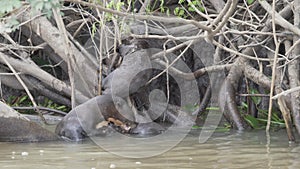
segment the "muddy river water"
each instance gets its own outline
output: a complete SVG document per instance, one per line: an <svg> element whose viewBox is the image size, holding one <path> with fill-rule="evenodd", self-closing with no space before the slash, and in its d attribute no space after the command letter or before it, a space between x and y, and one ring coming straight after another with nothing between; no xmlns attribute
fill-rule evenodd
<svg viewBox="0 0 300 169"><path fill-rule="evenodd" d="M256 169L257 168L300 168L300 145L296 143L289 144L284 130L271 133L271 137L268 139L264 131L253 131L241 133L233 132L223 133L215 133L206 143L199 143L199 132L194 130L178 143L175 140L174 133L167 138L171 138L163 141L160 148L159 143L152 145L145 145L137 143L129 144L125 138L117 136L101 138L100 140L86 140L78 143L61 141L57 142L35 143L0 143L0 168L11 169L66 169L91 169L114 168L131 168L135 169L144 168L148 169L157 168L215 168L219 169L246 168ZM157 154L151 157L152 152L160 149L163 151L153 152ZM175 143L169 150L162 150ZM144 156L150 155L150 157L142 158ZM120 139L125 144L120 144ZM133 153L135 158L130 158Z"/></svg>

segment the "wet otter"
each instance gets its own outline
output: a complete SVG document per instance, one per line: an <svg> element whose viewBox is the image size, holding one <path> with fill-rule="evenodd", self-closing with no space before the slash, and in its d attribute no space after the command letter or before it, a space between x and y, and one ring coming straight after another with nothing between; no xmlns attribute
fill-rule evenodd
<svg viewBox="0 0 300 169"><path fill-rule="evenodd" d="M134 123L134 116L132 111L127 104L122 98L118 97L113 97L110 95L102 95L93 98L86 102L76 107L67 114L60 123L56 127L55 133L64 138L70 140L78 141L86 137L91 136L105 135L111 127L106 128L101 125L104 121L109 121L109 119L113 119L127 125L128 128L124 127L127 132L135 134L146 135L159 133L163 128L158 125L154 125L153 123L138 124Z"/></svg>
<svg viewBox="0 0 300 169"><path fill-rule="evenodd" d="M71 110L62 120L57 126L55 132L56 133L64 138L67 138L73 140L79 140L84 138L84 137L104 134L104 130L96 128L97 124L107 120L108 118L112 118L117 119L123 122L129 122L134 120L133 115L123 99L118 97L113 97L109 95L102 95L93 98ZM120 114L123 113L124 115Z"/></svg>
<svg viewBox="0 0 300 169"><path fill-rule="evenodd" d="M104 90L103 94L115 95L120 97L125 98L136 92L141 88L145 86L145 85L150 79L152 75L152 65L150 60L150 56L159 51L161 51L157 49L144 49L140 50L124 55L121 65L111 73L105 78L104 77L102 86Z"/></svg>

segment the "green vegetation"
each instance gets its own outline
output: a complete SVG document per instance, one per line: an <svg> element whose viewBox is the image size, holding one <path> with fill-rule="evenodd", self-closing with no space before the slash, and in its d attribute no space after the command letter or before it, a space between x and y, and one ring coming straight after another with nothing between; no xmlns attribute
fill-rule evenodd
<svg viewBox="0 0 300 169"><path fill-rule="evenodd" d="M52 8L56 8L61 6L59 2L59 0L28 0L24 1L18 0L1 0L0 3L0 33L4 32L9 33L13 32L14 31L19 28L19 23L15 17L16 16L10 16L6 17L6 14L14 11L22 6L22 3L29 3L31 7L31 12L35 13L36 12L40 12L44 14L49 18L52 14Z"/></svg>
<svg viewBox="0 0 300 169"><path fill-rule="evenodd" d="M28 96L29 95L22 95L20 96L10 96L7 100L7 104L11 106L12 107L26 107L33 106L31 101ZM52 109L59 110L63 112L67 112L71 109L64 105L60 105L56 103L55 103L51 100L47 99L49 98L44 98L43 100L38 103L38 106L44 107ZM28 114L35 114L37 113L33 110L19 110L20 112Z"/></svg>
<svg viewBox="0 0 300 169"><path fill-rule="evenodd" d="M247 0L247 4L250 5L254 3L256 1L254 0Z"/></svg>
<svg viewBox="0 0 300 169"><path fill-rule="evenodd" d="M32 8L32 11L35 12L39 11L40 12L45 13L47 17L50 17L52 14L52 9L55 8L60 7L60 5L59 0L28 0L29 3Z"/></svg>
<svg viewBox="0 0 300 169"><path fill-rule="evenodd" d="M174 9L174 15L184 18L192 17L195 13L196 12L205 12L205 9L202 4L201 1L197 0L193 0L188 2L187 0L179 0L178 2L179 6Z"/></svg>
<svg viewBox="0 0 300 169"><path fill-rule="evenodd" d="M2 16L6 13L8 13L12 11L17 8L21 7L21 5L22 5L20 0L11 0L7 1L4 0L0 1L0 16Z"/></svg>
<svg viewBox="0 0 300 169"><path fill-rule="evenodd" d="M259 106L262 100L262 98L258 96L250 96L251 100L254 104L258 112L258 117L256 118L248 114L244 113L243 114L244 119L245 119L252 128L257 129L261 129L265 128L267 124L268 112L267 110L260 109ZM281 113L275 110L277 109L273 110L271 118L271 124L274 129L279 128L284 128L285 126L284 120L277 115ZM242 102L242 104L240 107L240 111L245 112L247 112L248 106L248 104L244 102ZM259 94L259 92L255 89L250 89L250 93L248 94Z"/></svg>

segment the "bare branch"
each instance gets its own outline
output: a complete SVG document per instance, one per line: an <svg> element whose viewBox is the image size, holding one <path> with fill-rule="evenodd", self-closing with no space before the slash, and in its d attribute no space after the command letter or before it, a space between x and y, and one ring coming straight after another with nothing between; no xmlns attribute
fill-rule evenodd
<svg viewBox="0 0 300 169"><path fill-rule="evenodd" d="M210 32L213 31L209 27L198 22L193 20L189 20L181 18L175 17L171 17L165 18L167 17L162 17L150 15L131 14L106 8L96 4L83 1L75 0L64 0L67 2L71 2L99 9L101 11L102 11L114 14L119 16L131 18L135 19L146 20L152 20L160 22L169 23L175 23L188 24L192 24L199 28L200 29Z"/></svg>

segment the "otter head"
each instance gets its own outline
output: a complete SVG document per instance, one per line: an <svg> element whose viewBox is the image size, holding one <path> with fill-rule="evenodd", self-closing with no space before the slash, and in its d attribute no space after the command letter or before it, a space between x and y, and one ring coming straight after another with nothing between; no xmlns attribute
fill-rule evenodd
<svg viewBox="0 0 300 169"><path fill-rule="evenodd" d="M58 124L56 128L55 133L59 135L61 137L66 140L75 141L79 141L87 137L87 135L82 126L80 122L76 116L72 116L65 118L61 121Z"/></svg>

